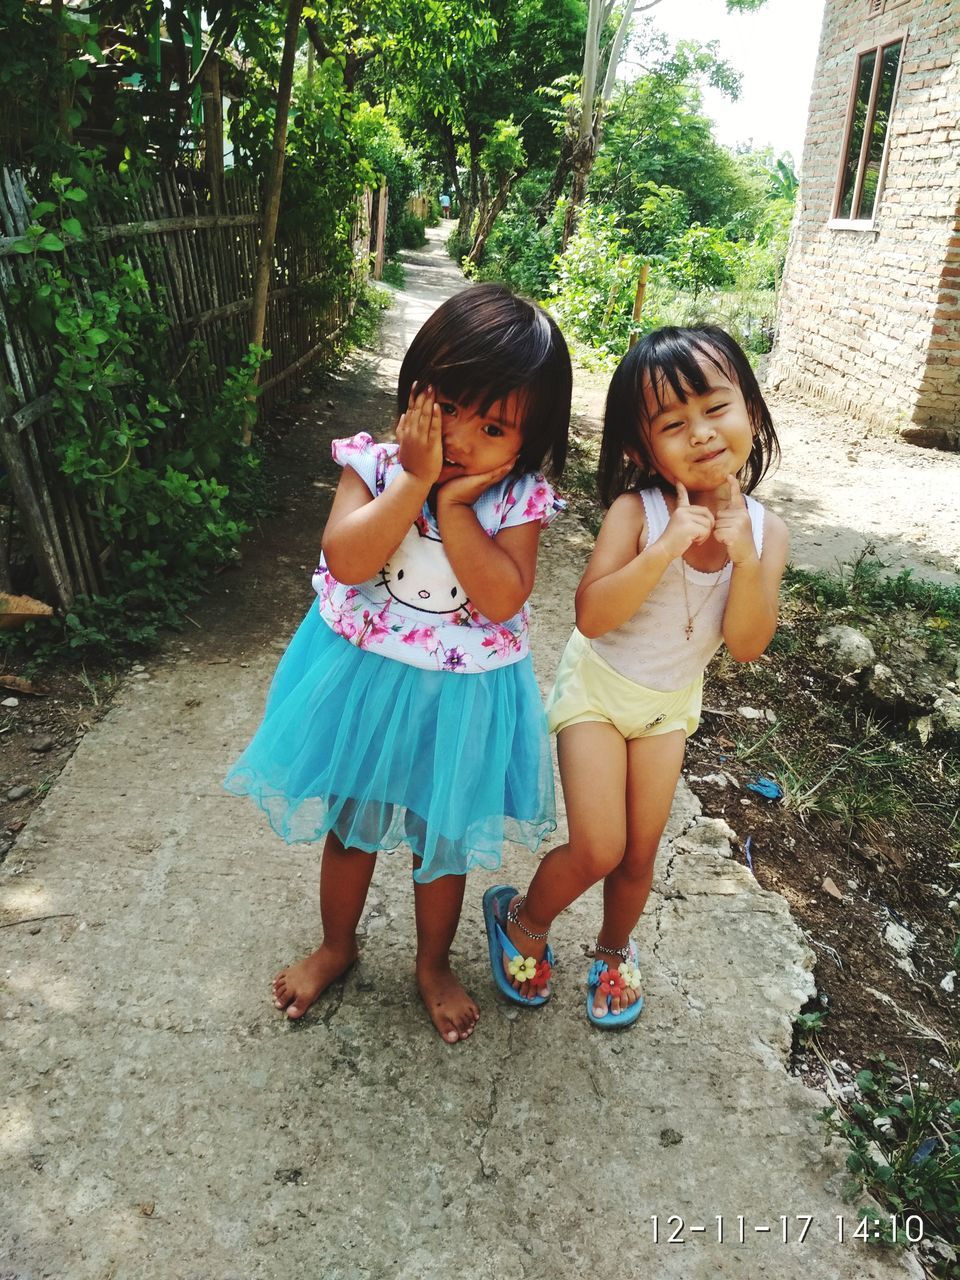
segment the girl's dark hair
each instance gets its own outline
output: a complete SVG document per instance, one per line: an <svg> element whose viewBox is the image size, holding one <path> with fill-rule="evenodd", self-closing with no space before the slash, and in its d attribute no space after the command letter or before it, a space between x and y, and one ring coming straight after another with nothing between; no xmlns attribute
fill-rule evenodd
<svg viewBox="0 0 960 1280"><path fill-rule="evenodd" d="M572 371L567 345L556 323L542 308L497 284L480 284L464 289L439 306L418 331L401 364L397 395L398 413L405 412L412 386L431 384L449 400L487 412L512 392L519 392L523 402L522 445L516 468L524 473L546 469L555 477L561 476L566 456L572 392Z"/></svg>
<svg viewBox="0 0 960 1280"><path fill-rule="evenodd" d="M753 448L738 477L743 490L751 493L781 453L772 419L752 369L741 347L722 329L710 325L694 328L664 327L647 335L623 358L613 375L607 396L598 471L598 489L603 505L608 506L622 493L634 488L668 485L655 467L649 444L649 420L646 409L645 390L651 391L659 413L668 390L685 404L690 396L706 395L710 384L700 362L714 366L722 375L740 386L754 433ZM640 456L639 464L626 455L628 449Z"/></svg>

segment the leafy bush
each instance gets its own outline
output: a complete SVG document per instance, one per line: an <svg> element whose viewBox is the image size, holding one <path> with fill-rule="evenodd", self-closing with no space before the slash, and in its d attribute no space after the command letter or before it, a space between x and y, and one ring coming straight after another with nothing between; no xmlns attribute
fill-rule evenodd
<svg viewBox="0 0 960 1280"><path fill-rule="evenodd" d="M740 259L737 249L718 228L700 226L696 223L668 242L664 272L679 288L691 291L695 299L705 287L720 287L731 284L735 280Z"/></svg>
<svg viewBox="0 0 960 1280"><path fill-rule="evenodd" d="M421 247L426 243L425 222L405 209L396 220L394 232L398 248L416 249ZM388 208L388 232L389 228L390 214Z"/></svg>
<svg viewBox="0 0 960 1280"><path fill-rule="evenodd" d="M698 295L675 289L660 264L654 263L651 268L643 309L638 328L642 334L664 325L691 326L714 324L729 332L749 356L758 357L772 348L776 315L776 297L773 291L735 288L730 290L703 290Z"/></svg>
<svg viewBox="0 0 960 1280"><path fill-rule="evenodd" d="M478 280L499 280L521 294L537 298L543 298L549 291L553 276L553 263L559 243L559 233L555 219L539 228L534 210L526 206L520 198L512 198L499 218L487 243L483 261L477 275Z"/></svg>
<svg viewBox="0 0 960 1280"><path fill-rule="evenodd" d="M578 225L562 256L557 259L552 306L559 322L578 339L619 358L627 348L632 327L632 307L641 264L636 255L626 250L626 230L619 224L616 214L585 203L581 210Z"/></svg>
<svg viewBox="0 0 960 1280"><path fill-rule="evenodd" d="M856 1078L861 1098L843 1109L830 1108L823 1114L831 1129L844 1137L852 1148L846 1163L852 1177L845 1191L849 1200L865 1191L902 1220L910 1214L923 1220L923 1239L943 1241L955 1248L960 1241L960 1098L944 1097L923 1081L912 1083L896 1077L897 1065L883 1058L873 1070L861 1070ZM933 1275L956 1277L960 1272L955 1253L952 1262L933 1263ZM897 1234L898 1243L907 1241L902 1225ZM862 1216L876 1216L867 1207Z"/></svg>

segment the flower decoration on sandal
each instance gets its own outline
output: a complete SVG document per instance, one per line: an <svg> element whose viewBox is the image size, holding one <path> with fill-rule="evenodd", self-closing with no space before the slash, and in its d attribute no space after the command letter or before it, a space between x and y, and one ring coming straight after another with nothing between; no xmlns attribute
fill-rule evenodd
<svg viewBox="0 0 960 1280"><path fill-rule="evenodd" d="M535 973L532 980L535 987L541 988L546 987L549 982L552 975L552 966L544 959L537 964Z"/></svg>
<svg viewBox="0 0 960 1280"><path fill-rule="evenodd" d="M599 989L604 996L612 998L620 998L627 985L619 971L607 968L600 976Z"/></svg>
<svg viewBox="0 0 960 1280"><path fill-rule="evenodd" d="M624 961L620 966L619 973L626 987L639 991L642 983L642 976L640 970L636 965L629 961Z"/></svg>
<svg viewBox="0 0 960 1280"><path fill-rule="evenodd" d="M512 978L521 983L534 979L537 973L537 961L532 957L525 958L518 954L511 959L508 964L508 970Z"/></svg>

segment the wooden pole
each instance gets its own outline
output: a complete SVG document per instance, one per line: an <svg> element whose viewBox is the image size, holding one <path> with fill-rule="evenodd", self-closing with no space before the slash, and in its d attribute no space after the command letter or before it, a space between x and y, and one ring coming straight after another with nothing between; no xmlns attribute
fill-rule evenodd
<svg viewBox="0 0 960 1280"><path fill-rule="evenodd" d="M375 254L373 276L375 280L380 280L382 276L385 258L385 240L388 204L389 195L387 186L384 182L380 189L378 203Z"/></svg>
<svg viewBox="0 0 960 1280"><path fill-rule="evenodd" d="M224 143L223 116L219 57L214 54L208 60L203 77L203 115L204 165L210 192L212 211L216 214L223 213Z"/></svg>
<svg viewBox="0 0 960 1280"><path fill-rule="evenodd" d="M649 263L644 263L638 280L632 318L635 325L641 316L649 268ZM629 349L635 345L638 335L634 332L630 336Z"/></svg>
<svg viewBox="0 0 960 1280"><path fill-rule="evenodd" d="M290 0L287 17L277 96L272 154L263 198L263 222L256 266L249 340L250 346L263 347L270 277L282 186L286 139L293 81L295 55L304 0ZM243 445L249 445L252 438L252 421L249 417L243 433ZM251 396L251 416L255 412Z"/></svg>

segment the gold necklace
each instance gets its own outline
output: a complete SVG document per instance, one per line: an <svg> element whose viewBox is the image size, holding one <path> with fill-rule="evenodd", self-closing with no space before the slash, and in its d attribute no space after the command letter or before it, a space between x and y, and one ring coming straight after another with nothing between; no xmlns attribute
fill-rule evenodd
<svg viewBox="0 0 960 1280"><path fill-rule="evenodd" d="M691 640L694 632L694 622L709 601L719 583L721 575L729 562L726 558L719 570L709 590L700 605L694 613L690 613L684 557L681 555L681 571L684 602L687 620L684 630L686 641Z"/></svg>

